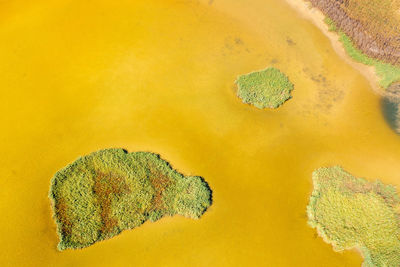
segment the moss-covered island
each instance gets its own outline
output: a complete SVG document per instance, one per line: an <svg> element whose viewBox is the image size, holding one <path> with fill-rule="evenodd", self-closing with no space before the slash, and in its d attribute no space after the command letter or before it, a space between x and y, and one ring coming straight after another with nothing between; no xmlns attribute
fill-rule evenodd
<svg viewBox="0 0 400 267"><path fill-rule="evenodd" d="M251 104L260 109L267 108L277 108L291 97L290 93L293 89L293 84L289 81L288 77L277 68L269 67L269 68L259 71L252 72L247 74L241 75L237 78L236 83L238 87L237 94L244 103Z"/></svg>
<svg viewBox="0 0 400 267"><path fill-rule="evenodd" d="M400 215L399 211L400 205L400 199L392 185L385 185L379 181L371 182L361 178L357 178L348 173L338 166L327 168L321 168L313 172L313 181L314 187L307 210L309 223L312 227L317 229L318 234L323 237L324 241L331 244L336 251L355 248L359 249L364 258L364 266L370 267L375 266L379 267L400 266Z"/></svg>
<svg viewBox="0 0 400 267"><path fill-rule="evenodd" d="M60 241L58 245L59 250L70 248L83 248L91 245L98 241L110 238L120 233L121 231L139 226L147 220L155 221L166 215L170 216L178 214L195 219L199 218L211 204L211 191L208 185L201 177L193 176L186 177L175 170L157 154L146 152L137 152L129 153L122 149L106 149L81 157L56 173L52 180L49 196L51 201Z"/></svg>

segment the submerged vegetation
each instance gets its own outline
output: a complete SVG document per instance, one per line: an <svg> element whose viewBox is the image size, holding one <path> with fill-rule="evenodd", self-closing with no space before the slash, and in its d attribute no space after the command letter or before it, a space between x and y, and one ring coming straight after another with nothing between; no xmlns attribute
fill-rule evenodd
<svg viewBox="0 0 400 267"><path fill-rule="evenodd" d="M238 88L237 94L242 100L245 103L251 104L260 109L267 108L276 108L283 104L287 100L291 98L290 93L293 89L293 85L285 74L275 68L271 67L266 69L239 76L236 81Z"/></svg>
<svg viewBox="0 0 400 267"><path fill-rule="evenodd" d="M329 30L339 33L339 40L342 44L347 54L356 61L360 63L374 67L376 73L380 80L379 85L386 89L395 82L400 81L400 67L382 61L371 57L365 54L359 49L355 46L352 40L342 31L337 27L334 21L327 17L326 16L325 22L329 26Z"/></svg>
<svg viewBox="0 0 400 267"><path fill-rule="evenodd" d="M51 182L50 197L60 239L58 246L59 250L70 248L83 248L89 246L98 241L110 238L120 233L121 231L139 226L147 220L155 221L166 215L173 215L178 214L195 219L199 218L211 204L211 191L206 182L200 177L192 176L186 177L172 169L170 165L156 154L145 152L138 152L128 153L122 149L105 149L79 158L74 162L56 173Z"/></svg>
<svg viewBox="0 0 400 267"><path fill-rule="evenodd" d="M336 166L336 167L318 169L313 174L313 181L314 187L307 210L309 223L312 227L317 229L319 235L337 251L346 249L359 248L364 258L364 266L400 266L400 215L399 211L400 205L400 200L394 187L380 182L369 182L363 179L355 177Z"/></svg>

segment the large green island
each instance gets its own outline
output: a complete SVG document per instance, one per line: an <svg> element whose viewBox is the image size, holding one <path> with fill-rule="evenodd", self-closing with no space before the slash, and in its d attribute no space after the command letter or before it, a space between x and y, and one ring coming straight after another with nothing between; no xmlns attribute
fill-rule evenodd
<svg viewBox="0 0 400 267"><path fill-rule="evenodd" d="M356 248L363 254L365 267L379 267L400 266L400 199L393 186L384 184L378 181L369 183L366 179L357 178L348 173L338 166L329 168L321 168L313 172L313 181L314 187L307 210L309 223L327 243L332 244L335 251Z"/></svg>
<svg viewBox="0 0 400 267"><path fill-rule="evenodd" d="M211 204L211 191L207 183L201 177L193 176L186 177L175 170L157 154L146 152L137 152L129 153L122 149L106 149L81 157L56 173L52 180L49 196L51 201L60 241L58 245L58 250L83 248L91 245L98 241L110 238L120 233L121 231L139 226L147 220L155 221L166 215L170 216L178 214L195 219L199 218Z"/></svg>

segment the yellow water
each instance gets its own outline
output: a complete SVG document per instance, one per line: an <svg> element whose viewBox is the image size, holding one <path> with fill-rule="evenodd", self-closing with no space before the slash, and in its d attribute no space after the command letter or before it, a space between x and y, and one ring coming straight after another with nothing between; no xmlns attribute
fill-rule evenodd
<svg viewBox="0 0 400 267"><path fill-rule="evenodd" d="M365 79L335 54L327 38L311 23L303 19L281 0L134 1L130 0L108 1L41 1L0 1L0 141L2 152L0 159L0 260L3 266L322 266L361 266L362 259L355 251L337 253L308 227L305 210L312 187L311 172L318 167L339 164L354 175L400 185L400 137L395 135L384 121L380 108L380 98L373 93ZM58 252L56 248L58 240L47 197L50 180L55 172L81 155L108 147L123 147L130 151L157 151L183 174L204 176L213 190L213 206L197 221L177 216L150 223L83 250ZM234 79L241 74L273 65L284 71L295 85L292 99L276 110L260 110L241 103L235 95Z"/></svg>

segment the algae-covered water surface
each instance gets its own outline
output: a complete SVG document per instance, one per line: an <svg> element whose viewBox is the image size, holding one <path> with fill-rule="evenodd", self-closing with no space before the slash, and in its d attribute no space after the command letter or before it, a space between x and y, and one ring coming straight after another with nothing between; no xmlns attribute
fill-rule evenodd
<svg viewBox="0 0 400 267"><path fill-rule="evenodd" d="M367 80L335 53L329 40L310 22L281 0L151 1L40 1L31 2L21 1L4 1L0 3L0 112L2 153L0 157L0 262L5 266L314 266L360 266L364 260L355 249L337 253L307 223L306 207L313 189L312 172L319 167L339 165L358 177L377 177L385 184L399 186L400 139L386 122L381 110L381 98L372 91ZM53 220L51 202L48 196L51 179L59 171L78 158L106 148L123 148L130 152L141 151L158 154L170 163L172 169L186 177L202 176L212 190L212 204L198 221L178 215L161 217L157 222L146 221L140 226L83 249L58 251L57 223ZM292 98L277 109L260 109L244 103L237 96L236 77L268 67L277 68L288 77L295 89L291 93Z"/></svg>

